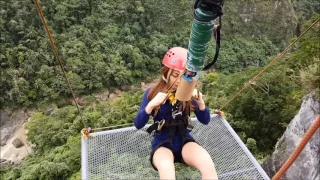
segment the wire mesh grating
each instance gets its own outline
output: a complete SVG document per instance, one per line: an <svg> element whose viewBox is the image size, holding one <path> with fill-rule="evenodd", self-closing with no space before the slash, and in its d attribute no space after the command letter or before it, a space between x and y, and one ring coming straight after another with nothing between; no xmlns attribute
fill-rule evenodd
<svg viewBox="0 0 320 180"><path fill-rule="evenodd" d="M86 140L82 139L82 179L88 180L95 179L158 179L158 172L153 169L149 161L151 146L152 136L145 131L151 125L147 125L138 131L135 127L130 127L94 133L97 137L91 137ZM231 127L226 120L216 115L212 115L210 123L207 126L202 124L193 117L192 121L194 128L191 133L195 140L207 150L211 156L215 164L219 179L270 179ZM195 169L186 165L176 164L176 171L177 179L201 179L200 173Z"/></svg>

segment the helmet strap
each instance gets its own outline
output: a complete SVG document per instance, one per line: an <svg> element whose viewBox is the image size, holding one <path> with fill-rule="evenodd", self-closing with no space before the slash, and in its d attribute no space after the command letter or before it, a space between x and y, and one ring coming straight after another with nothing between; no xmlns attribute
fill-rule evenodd
<svg viewBox="0 0 320 180"><path fill-rule="evenodd" d="M169 78L171 74L172 70L173 69L169 69L168 74L167 72L167 76L165 79L164 75L162 75L162 79L167 83L165 84L168 84Z"/></svg>

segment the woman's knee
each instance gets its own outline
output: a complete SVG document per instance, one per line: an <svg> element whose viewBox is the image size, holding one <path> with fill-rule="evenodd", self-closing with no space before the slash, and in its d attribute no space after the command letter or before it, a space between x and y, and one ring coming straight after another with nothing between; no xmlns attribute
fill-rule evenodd
<svg viewBox="0 0 320 180"><path fill-rule="evenodd" d="M214 164L209 153L202 147L198 144L193 142L189 142L191 143L188 143L183 147L182 154L184 161L188 164L196 167L197 168L203 169L203 168L207 169L211 169L214 168Z"/></svg>
<svg viewBox="0 0 320 180"><path fill-rule="evenodd" d="M155 167L159 170L166 169L170 169L174 168L174 157L172 151L169 149L164 147L160 147L160 148L156 150L153 156L153 163Z"/></svg>

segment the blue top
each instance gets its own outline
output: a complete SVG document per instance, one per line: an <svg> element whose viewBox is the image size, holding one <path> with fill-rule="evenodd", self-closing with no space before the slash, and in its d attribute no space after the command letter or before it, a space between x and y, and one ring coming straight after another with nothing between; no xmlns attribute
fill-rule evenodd
<svg viewBox="0 0 320 180"><path fill-rule="evenodd" d="M147 97L150 90L150 88L148 88L145 92L143 98L139 111L134 120L134 124L137 129L140 129L144 127L147 123L149 119L149 116L152 115L154 120L155 121L159 121L163 119L172 119L170 100L167 100L165 104L161 105L157 115L155 117L154 115L154 111L151 112L151 114L147 114L144 108L148 105L149 101ZM194 112L198 120L203 124L208 124L210 120L210 112L208 108L206 107L203 111L199 110L198 104L194 101L193 102L194 107L195 105ZM182 147L182 139L180 136L178 131L176 131L172 143L173 147L172 148L173 152L176 152L181 151ZM166 140L168 136L168 132L161 132L161 134L155 136L152 142L152 150L162 141ZM189 132L190 131L186 131L186 137L188 138L192 138L192 137Z"/></svg>

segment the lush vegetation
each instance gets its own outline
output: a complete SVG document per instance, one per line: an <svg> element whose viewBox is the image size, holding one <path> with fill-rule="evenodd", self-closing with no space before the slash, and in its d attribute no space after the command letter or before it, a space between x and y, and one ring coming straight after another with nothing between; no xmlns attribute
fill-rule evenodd
<svg viewBox="0 0 320 180"><path fill-rule="evenodd" d="M77 96L91 94L104 88L121 87L136 83L159 72L161 58L167 49L173 46L180 46L187 47L188 43L192 20L192 1L136 1L131 5L121 1L106 1L96 0L92 1L74 0L53 2L45 0L40 2L46 19L58 48L59 54L64 62L64 67ZM9 1L0 1L2 7L0 24L1 34L1 52L0 56L1 74L1 92L0 99L1 107L9 107L32 106L40 102L49 102L70 96L70 92L63 77L59 64L55 58L34 4L27 1ZM273 4L273 1L249 2L243 1L226 2L222 35L223 42L220 59L215 67L226 73L240 71L249 66L262 66L266 63L267 57L274 54L295 34L296 18L298 12L293 11L293 5L286 1L278 4ZM209 59L214 55L214 47L210 47ZM300 12L305 12L303 8Z"/></svg>
<svg viewBox="0 0 320 180"><path fill-rule="evenodd" d="M27 125L29 141L35 145L35 152L24 160L20 166L2 168L0 178L11 179L80 179L80 130L89 126L94 128L131 123L140 104L143 92L139 89L132 89L113 101L99 101L92 94L106 89L111 90L115 88L126 89L125 87L152 78L159 73L161 59L166 50L174 45L187 47L192 19L191 13L192 1L134 1L132 5L122 1L106 1L96 0L92 1L74 0L52 2L45 0L40 2L61 56L70 81L78 97L83 97L84 102L80 107L83 116L79 116L75 105L69 102L70 92L63 78L61 70L55 58L33 3L26 1L9 1L0 1L2 7L0 24L1 38L0 64L1 68L0 89L2 93L0 97L1 108L37 107L39 112L35 113ZM249 2L243 0L226 3L221 54L218 62L215 66L215 72L201 73L201 88L208 106L212 109L218 108L223 104L281 50L291 40L320 16L316 15L304 24L300 24L313 15L308 7L320 7L318 1L285 1L275 6L273 1ZM250 88L228 106L224 110L230 123L257 158L262 158L271 152L277 140L297 111L303 95L311 91L319 92L319 42L319 28L313 28L290 52L255 82L251 82ZM207 60L214 56L214 46L210 46ZM53 112L47 114L47 107L54 108Z"/></svg>

